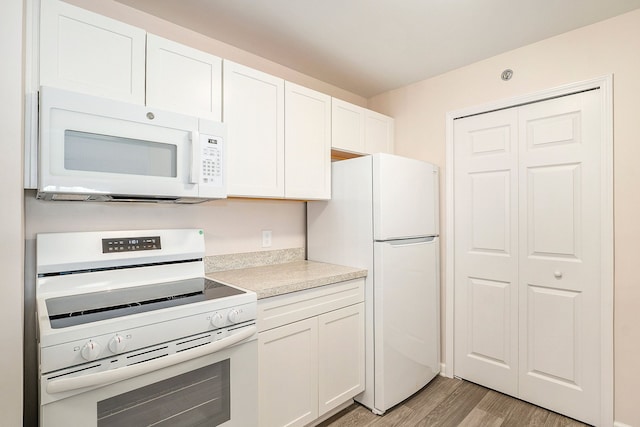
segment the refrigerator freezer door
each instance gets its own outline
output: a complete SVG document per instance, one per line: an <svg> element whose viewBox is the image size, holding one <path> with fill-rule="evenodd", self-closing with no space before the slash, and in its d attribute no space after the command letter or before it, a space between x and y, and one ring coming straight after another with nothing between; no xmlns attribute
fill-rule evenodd
<svg viewBox="0 0 640 427"><path fill-rule="evenodd" d="M421 236L432 236L438 234L438 168L428 163L392 155L384 154L375 154L373 158L373 198L374 220L374 239L379 241Z"/></svg>
<svg viewBox="0 0 640 427"><path fill-rule="evenodd" d="M439 297L439 269L438 264L439 238L428 238L386 242L376 242L374 246L374 267L375 271L374 292L375 396L375 408L382 413L407 398L419 390L440 372Z"/></svg>

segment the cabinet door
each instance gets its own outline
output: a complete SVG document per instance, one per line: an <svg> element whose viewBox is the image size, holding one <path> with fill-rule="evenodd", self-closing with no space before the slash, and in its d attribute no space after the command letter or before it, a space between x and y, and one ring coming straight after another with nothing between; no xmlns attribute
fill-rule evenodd
<svg viewBox="0 0 640 427"><path fill-rule="evenodd" d="M225 60L223 67L223 99L224 121L227 125L228 196L265 197L284 197L284 80L238 64Z"/></svg>
<svg viewBox="0 0 640 427"><path fill-rule="evenodd" d="M285 142L286 146L285 155L285 197L300 199L330 199L331 193L331 97L327 95L286 81L285 88Z"/></svg>
<svg viewBox="0 0 640 427"><path fill-rule="evenodd" d="M365 379L364 340L364 303L360 303L318 316L319 350L319 415L326 413L352 398L364 390Z"/></svg>
<svg viewBox="0 0 640 427"><path fill-rule="evenodd" d="M211 120L221 121L222 96L222 60L218 57L148 33L147 38L147 60L146 101L147 105L190 115L207 118Z"/></svg>
<svg viewBox="0 0 640 427"><path fill-rule="evenodd" d="M260 427L304 426L318 417L318 319L314 317L262 332L258 335L259 379L259 423Z"/></svg>
<svg viewBox="0 0 640 427"><path fill-rule="evenodd" d="M145 77L145 31L117 21L56 0L43 0L41 4L40 49L40 85L52 86L144 105Z"/></svg>
<svg viewBox="0 0 640 427"><path fill-rule="evenodd" d="M331 144L333 149L359 153L365 153L365 109L359 106L334 98L332 98L332 137Z"/></svg>
<svg viewBox="0 0 640 427"><path fill-rule="evenodd" d="M384 115L370 110L366 110L365 115L365 152L370 154L379 153L388 153L393 154L394 148L394 122L393 118Z"/></svg>

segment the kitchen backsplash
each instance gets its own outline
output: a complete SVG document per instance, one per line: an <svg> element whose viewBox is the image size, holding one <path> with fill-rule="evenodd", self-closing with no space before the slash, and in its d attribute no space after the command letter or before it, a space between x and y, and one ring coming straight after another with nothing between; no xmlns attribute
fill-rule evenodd
<svg viewBox="0 0 640 427"><path fill-rule="evenodd" d="M208 273L219 271L231 270L277 264L303 260L305 259L305 248L291 248L278 250L216 255L205 257L205 272Z"/></svg>

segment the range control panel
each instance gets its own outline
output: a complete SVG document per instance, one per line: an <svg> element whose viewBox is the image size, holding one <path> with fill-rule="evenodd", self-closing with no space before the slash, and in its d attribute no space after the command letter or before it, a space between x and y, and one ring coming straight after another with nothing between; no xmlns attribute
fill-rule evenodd
<svg viewBox="0 0 640 427"><path fill-rule="evenodd" d="M126 252L135 251L158 250L161 249L161 241L160 236L149 236L147 237L135 237L102 239L102 253Z"/></svg>

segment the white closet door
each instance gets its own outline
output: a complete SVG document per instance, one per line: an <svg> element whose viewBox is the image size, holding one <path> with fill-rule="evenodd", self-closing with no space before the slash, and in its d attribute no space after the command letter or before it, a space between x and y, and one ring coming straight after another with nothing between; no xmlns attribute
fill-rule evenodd
<svg viewBox="0 0 640 427"><path fill-rule="evenodd" d="M595 90L458 120L454 124L455 196L455 375L592 424L600 422L601 334L600 298L601 294L601 175L600 164L601 142L601 108L599 95Z"/></svg>
<svg viewBox="0 0 640 427"><path fill-rule="evenodd" d="M601 189L600 176L600 104L598 91L591 91L519 108L520 190L520 308L520 398L592 424L599 424L600 402L600 261L601 257L600 202Z"/></svg>
<svg viewBox="0 0 640 427"><path fill-rule="evenodd" d="M517 207L517 111L510 109L462 119L455 122L455 304L455 375L510 395L517 395L518 354L518 306Z"/></svg>

